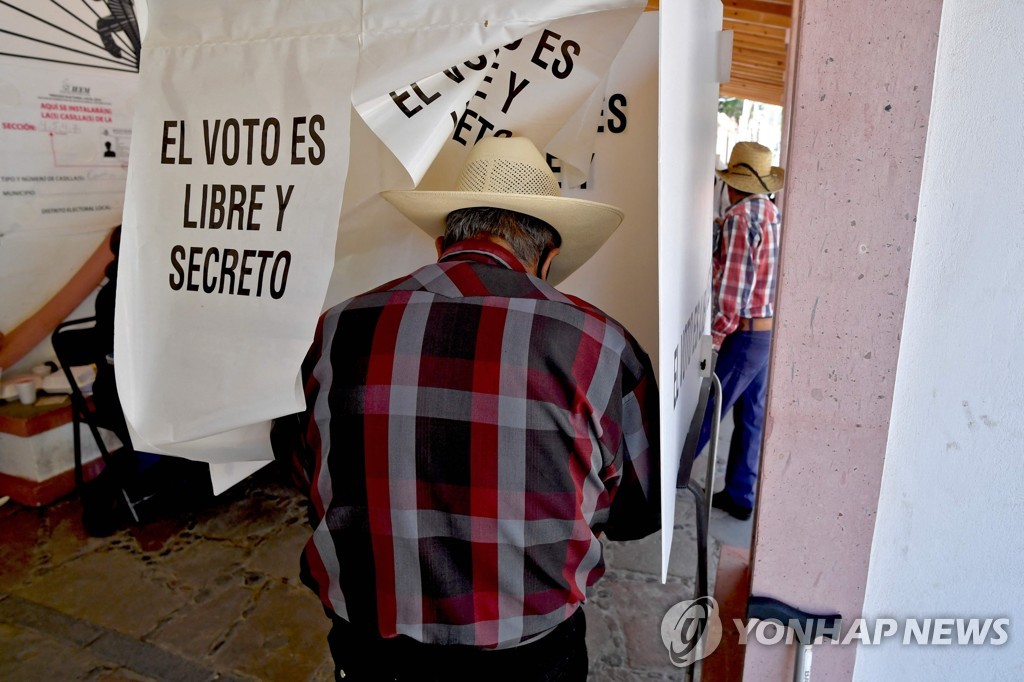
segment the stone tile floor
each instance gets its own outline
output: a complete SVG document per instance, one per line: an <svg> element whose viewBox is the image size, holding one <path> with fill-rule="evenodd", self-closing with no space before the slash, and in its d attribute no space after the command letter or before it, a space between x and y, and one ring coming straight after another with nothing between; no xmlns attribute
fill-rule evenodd
<svg viewBox="0 0 1024 682"><path fill-rule="evenodd" d="M0 509L0 679L8 682L50 680L148 681L156 680L331 680L333 669L325 639L328 625L317 600L298 580L298 554L307 537L304 500L278 478L272 465L202 508L127 528L105 538L89 538L81 524L81 504L74 498L38 510L9 504ZM670 665L659 635L661 617L673 603L692 596L696 559L692 498L684 494L677 501L674 548L668 584L660 584L660 536L636 542L606 544L608 572L593 591L587 609L591 680L681 679L681 671ZM712 559L717 559L717 542L712 540Z"/></svg>

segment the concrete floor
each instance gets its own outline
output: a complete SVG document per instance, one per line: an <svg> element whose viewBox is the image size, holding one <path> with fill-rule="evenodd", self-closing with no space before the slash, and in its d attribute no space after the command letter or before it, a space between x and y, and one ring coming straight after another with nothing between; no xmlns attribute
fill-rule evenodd
<svg viewBox="0 0 1024 682"><path fill-rule="evenodd" d="M106 538L91 538L83 531L79 500L69 499L40 510L9 504L0 509L0 677L7 682L49 680L331 680L333 667L325 640L328 624L314 595L298 582L298 555L308 535L303 499L277 480L271 466L202 508L128 528ZM690 496L678 497L673 555L668 584L660 585L660 538L606 545L608 572L596 587L586 608L592 680L681 679L681 672L670 665L658 629L668 607L692 595L696 562L695 530ZM717 542L712 540L712 559L717 560Z"/></svg>

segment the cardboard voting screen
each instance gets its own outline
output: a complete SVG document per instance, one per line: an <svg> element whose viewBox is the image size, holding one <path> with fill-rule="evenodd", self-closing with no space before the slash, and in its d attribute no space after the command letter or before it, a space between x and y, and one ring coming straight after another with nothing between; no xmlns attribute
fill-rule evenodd
<svg viewBox="0 0 1024 682"><path fill-rule="evenodd" d="M722 24L722 4L716 0L700 0L689 3L665 3L661 10L661 73L673 75L660 80L659 131L659 268L659 379L662 425L662 529L673 528L679 458L696 405L701 381L698 350L701 337L710 331L711 240L712 199L718 83L718 37ZM670 532L662 532L662 580L667 577L672 538Z"/></svg>

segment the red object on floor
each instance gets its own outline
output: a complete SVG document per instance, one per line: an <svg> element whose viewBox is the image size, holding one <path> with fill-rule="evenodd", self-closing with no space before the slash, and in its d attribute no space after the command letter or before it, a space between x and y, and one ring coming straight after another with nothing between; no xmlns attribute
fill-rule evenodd
<svg viewBox="0 0 1024 682"><path fill-rule="evenodd" d="M739 644L739 633L734 624L734 619L744 619L750 588L750 553L748 549L723 545L720 553L714 595L719 607L719 616L722 622L722 639L720 645L702 664L702 682L735 682L742 679L745 648Z"/></svg>

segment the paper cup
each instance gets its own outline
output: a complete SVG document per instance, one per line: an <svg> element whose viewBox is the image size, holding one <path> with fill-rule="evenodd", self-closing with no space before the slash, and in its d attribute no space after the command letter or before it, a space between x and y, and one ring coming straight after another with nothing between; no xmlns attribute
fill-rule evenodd
<svg viewBox="0 0 1024 682"><path fill-rule="evenodd" d="M16 387L19 401L24 405L33 405L36 401L36 395L37 389L35 379L24 379L16 382Z"/></svg>

